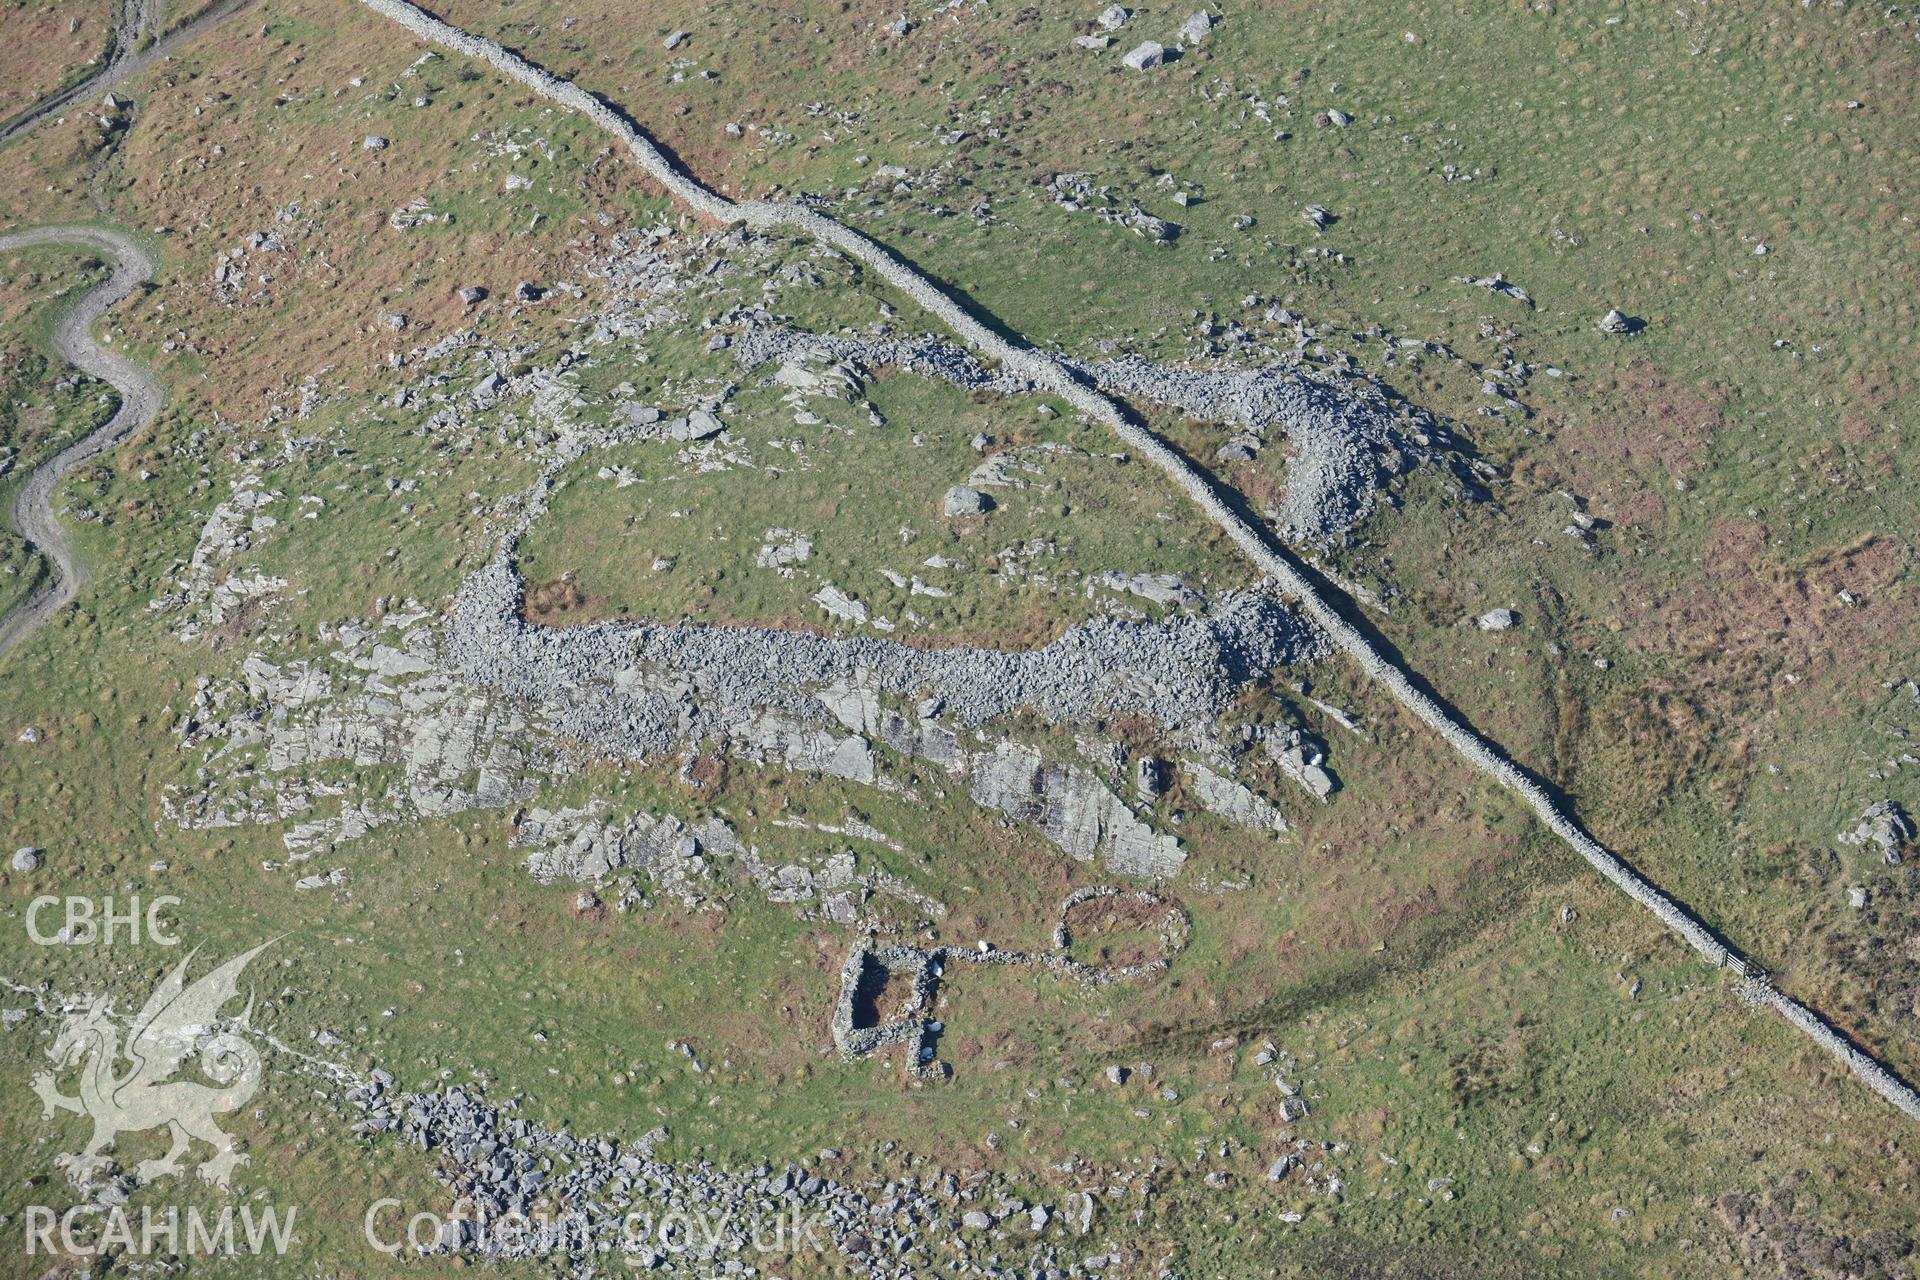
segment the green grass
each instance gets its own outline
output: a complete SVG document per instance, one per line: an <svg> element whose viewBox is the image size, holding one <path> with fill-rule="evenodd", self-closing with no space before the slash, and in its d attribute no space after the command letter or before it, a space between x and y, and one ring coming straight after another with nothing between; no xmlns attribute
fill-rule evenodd
<svg viewBox="0 0 1920 1280"><path fill-rule="evenodd" d="M1159 613L1157 605L1088 584L1105 571L1178 573L1200 592L1217 593L1247 584L1248 576L1216 538L1197 538L1168 516L1176 504L1169 485L1114 457L1110 439L1075 419L1038 415L1034 401L972 402L956 389L904 375L883 377L865 390L887 425L871 426L860 407L816 398L807 407L825 421L802 427L772 391L748 387L727 409L729 466L705 464L669 440L595 452L565 472L550 509L522 545L522 571L533 585L565 581L584 599L566 618L625 613L681 618L834 625L810 597L830 582L909 635L1009 637L1035 643L1100 609L1090 596ZM988 456L968 446L978 432L1020 460L1008 469L1019 487L991 487L995 508L983 518L947 518L940 505L948 486L964 484ZM811 554L788 575L758 564L763 545L779 544L793 530L812 542ZM625 474L626 486L600 472L611 467ZM912 591L915 578L945 595ZM893 584L881 571L889 568L908 585ZM927 566L936 557L961 567Z"/></svg>

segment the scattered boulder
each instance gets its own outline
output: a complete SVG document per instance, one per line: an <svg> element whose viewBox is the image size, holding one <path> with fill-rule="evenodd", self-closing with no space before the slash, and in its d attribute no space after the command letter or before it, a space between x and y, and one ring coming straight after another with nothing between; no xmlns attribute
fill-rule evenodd
<svg viewBox="0 0 1920 1280"><path fill-rule="evenodd" d="M1089 581L1089 595L1094 586L1132 594L1164 608L1195 608L1203 603L1203 598L1181 575L1144 573L1126 574L1110 570Z"/></svg>
<svg viewBox="0 0 1920 1280"><path fill-rule="evenodd" d="M1130 69L1138 71L1161 66L1166 62L1166 49L1155 41L1146 41L1129 51L1122 59L1124 65Z"/></svg>
<svg viewBox="0 0 1920 1280"><path fill-rule="evenodd" d="M460 288L457 292L458 299L465 305L474 305L488 297L488 292L484 287L476 285L469 285Z"/></svg>
<svg viewBox="0 0 1920 1280"><path fill-rule="evenodd" d="M1352 117L1347 113L1338 109L1329 109L1326 113L1328 123L1332 126L1338 128L1344 128L1352 122Z"/></svg>
<svg viewBox="0 0 1920 1280"><path fill-rule="evenodd" d="M1502 607L1490 610L1476 619L1476 624L1482 631L1497 632L1510 629L1517 623L1517 616L1512 609Z"/></svg>
<svg viewBox="0 0 1920 1280"><path fill-rule="evenodd" d="M1267 753L1286 775L1324 804L1338 787L1338 782L1324 766L1325 754L1319 745L1302 734L1295 733L1292 741L1283 746L1277 739L1269 738L1264 745Z"/></svg>
<svg viewBox="0 0 1920 1280"><path fill-rule="evenodd" d="M1207 12L1201 11L1189 17L1179 30L1180 38L1184 44L1198 44L1210 33L1214 25L1213 20Z"/></svg>
<svg viewBox="0 0 1920 1280"><path fill-rule="evenodd" d="M1324 205L1317 204L1310 204L1303 209L1302 214L1303 219L1309 222L1318 229L1323 230L1337 220Z"/></svg>
<svg viewBox="0 0 1920 1280"><path fill-rule="evenodd" d="M708 410L696 410L683 419L674 419L670 433L676 441L695 441L712 437L726 428L724 422Z"/></svg>
<svg viewBox="0 0 1920 1280"><path fill-rule="evenodd" d="M1135 233L1158 243L1169 243L1178 236L1180 229L1178 225L1135 208L1126 219L1127 224L1133 227Z"/></svg>
<svg viewBox="0 0 1920 1280"><path fill-rule="evenodd" d="M376 135L367 135L363 140L362 145L363 149L369 151L380 151L386 149L389 145L389 139Z"/></svg>
<svg viewBox="0 0 1920 1280"><path fill-rule="evenodd" d="M1618 309L1609 309L1598 322L1598 326L1601 331L1610 334L1628 334L1633 332L1639 327L1633 319Z"/></svg>
<svg viewBox="0 0 1920 1280"><path fill-rule="evenodd" d="M1132 16L1130 10L1116 4L1110 6L1100 14L1096 20L1101 27L1109 31L1117 30L1127 22Z"/></svg>
<svg viewBox="0 0 1920 1280"><path fill-rule="evenodd" d="M1105 1069L1105 1077L1110 1084L1117 1085L1123 1084L1127 1078L1129 1073L1125 1067L1117 1064L1110 1064Z"/></svg>
<svg viewBox="0 0 1920 1280"><path fill-rule="evenodd" d="M688 41L690 34L682 30L675 30L666 36L663 42L663 47L668 51L676 50Z"/></svg>
<svg viewBox="0 0 1920 1280"><path fill-rule="evenodd" d="M1083 34L1074 38L1073 43L1078 47L1093 50L1102 50L1111 46L1113 42L1111 37L1104 35Z"/></svg>
<svg viewBox="0 0 1920 1280"><path fill-rule="evenodd" d="M827 583L810 598L837 619L863 625L867 621L868 613L865 605L831 583Z"/></svg>
<svg viewBox="0 0 1920 1280"><path fill-rule="evenodd" d="M11 859L10 866L14 872L29 873L35 871L42 865L43 858L40 850L27 845L16 850Z"/></svg>
<svg viewBox="0 0 1920 1280"><path fill-rule="evenodd" d="M943 511L945 516L952 518L982 515L993 509L994 502L988 495L967 486L957 485L946 490L943 501Z"/></svg>
<svg viewBox="0 0 1920 1280"><path fill-rule="evenodd" d="M1905 845L1914 839L1916 832L1914 822L1897 801L1885 799L1871 805L1864 811L1855 828L1836 837L1841 843L1859 846L1873 845L1878 846L1887 865L1900 865L1903 860Z"/></svg>
<svg viewBox="0 0 1920 1280"><path fill-rule="evenodd" d="M523 302L535 302L545 293L542 289L530 282L522 281L516 284L514 292L516 300Z"/></svg>
<svg viewBox="0 0 1920 1280"><path fill-rule="evenodd" d="M791 571L791 567L807 562L815 548L811 538L797 530L786 528L767 529L755 562L757 567Z"/></svg>
<svg viewBox="0 0 1920 1280"><path fill-rule="evenodd" d="M1492 293L1511 298L1521 302L1531 308L1534 304L1529 292L1507 280L1502 272L1496 272L1491 275L1482 277L1468 276L1453 277L1455 282L1485 289Z"/></svg>

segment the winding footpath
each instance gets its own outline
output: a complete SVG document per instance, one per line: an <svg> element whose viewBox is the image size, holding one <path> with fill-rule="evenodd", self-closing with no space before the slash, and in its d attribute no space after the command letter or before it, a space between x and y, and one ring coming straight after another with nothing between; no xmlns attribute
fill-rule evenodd
<svg viewBox="0 0 1920 1280"><path fill-rule="evenodd" d="M157 40L145 50L136 49L141 39L157 25L157 0L122 0L112 48L105 66L100 72L78 83L53 92L0 127L0 146L7 144L75 104L105 92L167 55L172 49L194 39L249 4L252 0L220 0L186 23Z"/></svg>
<svg viewBox="0 0 1920 1280"><path fill-rule="evenodd" d="M643 170L686 207L717 222L762 230L791 229L840 250L869 268L943 324L964 344L1042 389L1057 394L1158 467L1355 662L1399 703L1444 738L1472 766L1521 798L1547 827L1611 883L1647 910L1709 962L1740 974L1748 1002L1772 1009L1897 1109L1920 1121L1920 1094L1813 1011L1777 990L1764 975L1674 900L1593 839L1549 790L1432 694L1352 620L1359 614L1336 593L1233 507L1202 471L1132 418L1121 404L1094 389L1056 358L1000 336L882 245L816 212L795 205L727 200L682 171L655 144L613 108L571 82L560 79L499 46L439 20L404 0L358 0L426 41L477 59L561 106L577 111L623 142Z"/></svg>
<svg viewBox="0 0 1920 1280"><path fill-rule="evenodd" d="M59 320L53 339L60 356L86 373L112 385L120 395L120 407L104 425L69 446L34 470L16 496L12 514L14 528L49 561L49 579L0 620L0 657L55 613L73 601L88 575L53 513L52 496L59 483L74 467L110 448L153 421L166 396L147 368L100 345L92 335L93 324L153 274L154 264L140 244L122 233L82 226L49 226L0 237L0 253L46 244L71 245L100 252L115 262L111 276L88 293Z"/></svg>

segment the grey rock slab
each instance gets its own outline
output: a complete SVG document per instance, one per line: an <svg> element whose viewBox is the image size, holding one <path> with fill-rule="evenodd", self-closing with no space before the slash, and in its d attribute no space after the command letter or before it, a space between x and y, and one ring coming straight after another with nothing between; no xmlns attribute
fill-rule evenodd
<svg viewBox="0 0 1920 1280"><path fill-rule="evenodd" d="M695 441L708 438L724 430L725 423L710 411L696 410L683 419L675 418L671 433L674 439L682 441Z"/></svg>
<svg viewBox="0 0 1920 1280"><path fill-rule="evenodd" d="M1198 761L1184 761L1182 767L1192 787L1195 797L1206 810L1229 822L1252 829L1280 833L1287 830L1285 819L1272 803L1243 784L1215 772Z"/></svg>

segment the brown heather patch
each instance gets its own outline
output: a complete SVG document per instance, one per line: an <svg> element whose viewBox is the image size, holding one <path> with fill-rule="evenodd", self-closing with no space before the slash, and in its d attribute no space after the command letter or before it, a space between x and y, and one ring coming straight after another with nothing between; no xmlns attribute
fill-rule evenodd
<svg viewBox="0 0 1920 1280"><path fill-rule="evenodd" d="M1866 446L1881 433L1895 404L1911 402L1912 378L1899 369L1881 366L1874 366L1848 376L1839 390L1840 433L1850 446Z"/></svg>
<svg viewBox="0 0 1920 1280"><path fill-rule="evenodd" d="M1810 668L1871 664L1874 652L1886 653L1901 633L1912 634L1916 603L1894 587L1907 568L1908 549L1897 539L1876 533L1817 553L1797 563L1784 563L1769 548L1770 532L1764 523L1732 516L1714 522L1701 554L1702 571L1661 592L1621 592L1624 637L1638 651L1711 661L1742 652L1762 653L1802 675Z"/></svg>
<svg viewBox="0 0 1920 1280"><path fill-rule="evenodd" d="M587 598L572 581L564 577L526 588L521 612L527 622L545 626L566 626L583 620L581 616L588 604Z"/></svg>
<svg viewBox="0 0 1920 1280"><path fill-rule="evenodd" d="M81 68L104 57L111 43L111 24L117 5L107 0L62 0L58 3L30 0L26 3L8 3L3 10L4 39L0 39L0 119L7 119L79 76ZM69 25L77 23L77 30L70 32Z"/></svg>
<svg viewBox="0 0 1920 1280"><path fill-rule="evenodd" d="M1707 795L1725 808L1738 801L1758 753L1777 740L1786 699L1822 698L1837 707L1856 706L1881 677L1886 654L1905 652L1920 621L1913 594L1900 583L1909 559L1903 543L1875 534L1789 564L1770 551L1768 528L1751 520L1731 518L1716 522L1701 557L1706 569L1665 590L1621 591L1621 636L1631 648L1671 664L1632 687L1615 691L1560 727L1559 742L1571 759L1587 744L1597 745L1607 761L1632 760L1632 769L1584 769L1578 786L1592 801L1638 819L1649 819L1662 801L1689 779L1702 779ZM1839 597L1844 589L1855 599L1851 606Z"/></svg>
<svg viewBox="0 0 1920 1280"><path fill-rule="evenodd" d="M481 227L390 229L386 215L418 194L446 201L500 200L506 161L480 164L473 132L514 126L516 97L488 78L463 81L447 63L433 68L443 83L429 108L416 110L364 101L375 88L398 81L419 50L358 8L295 0L267 28L300 31L293 40L262 34L259 20L227 22L130 84L142 112L105 174L109 217L132 226L169 225L156 292L125 312L129 337L151 351L180 329L202 350L200 378L180 374L184 354L154 353L157 370L186 408L247 423L296 398L295 386L317 374L328 393L365 387L387 376L387 356L471 325L506 345L556 333L585 304L562 299L516 308L510 295L516 281L592 283L579 268L602 235L591 215L619 209L633 189L635 171L567 116L536 124L572 161L540 166L534 181L563 180L576 215L549 219L528 235L523 216L500 231ZM99 131L76 113L0 153L0 181L19 194L6 202L22 221L84 216L84 179ZM249 254L249 273L274 276L259 300L252 278L236 302L219 300L210 277L215 261L259 230L280 232L286 252ZM493 295L477 308L463 308L451 293L461 283L482 283ZM397 335L378 322L385 310L405 312L413 323ZM378 131L395 143L385 152L364 152L360 138ZM299 206L292 223L277 222L275 212Z"/></svg>
<svg viewBox="0 0 1920 1280"><path fill-rule="evenodd" d="M1563 484L1590 500L1597 514L1625 526L1658 526L1664 506L1659 492L1694 473L1709 443L1724 424L1724 398L1673 379L1639 357L1609 371L1596 373L1587 386L1591 405L1573 418L1557 408L1542 416L1552 441L1550 449L1516 462L1515 479L1530 486L1557 487Z"/></svg>

